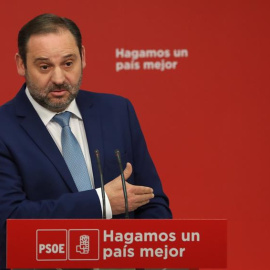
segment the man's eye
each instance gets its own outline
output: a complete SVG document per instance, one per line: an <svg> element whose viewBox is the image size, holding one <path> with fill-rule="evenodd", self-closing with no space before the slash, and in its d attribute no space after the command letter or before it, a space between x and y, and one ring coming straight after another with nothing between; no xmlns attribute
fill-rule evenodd
<svg viewBox="0 0 270 270"><path fill-rule="evenodd" d="M71 61L70 62L66 62L66 66L69 67L73 64Z"/></svg>
<svg viewBox="0 0 270 270"><path fill-rule="evenodd" d="M49 66L47 65L43 65L39 67L41 68L39 69L44 70L48 70Z"/></svg>

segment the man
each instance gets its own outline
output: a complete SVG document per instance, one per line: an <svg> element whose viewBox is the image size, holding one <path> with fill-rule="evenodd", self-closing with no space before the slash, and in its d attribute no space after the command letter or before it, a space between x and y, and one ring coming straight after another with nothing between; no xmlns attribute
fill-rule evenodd
<svg viewBox="0 0 270 270"><path fill-rule="evenodd" d="M161 183L149 154L137 119L131 103L122 97L106 94L101 94L79 90L85 65L85 49L82 45L81 33L75 23L68 19L49 14L42 14L29 22L19 31L18 44L19 51L16 55L16 62L19 75L24 76L26 82L15 98L0 108L0 119L1 123L0 138L0 257L1 268L5 268L5 258L6 218L100 218L105 210L107 218L124 218L125 205L118 163L115 154L115 149L119 149L123 164L127 164L124 172L127 188L129 214L131 218L171 218L168 200L162 189ZM94 152L99 149L105 184L106 200L106 207L103 209L100 179ZM76 144L76 154L65 149L72 144ZM68 118L66 123L62 123L64 116ZM83 161L78 162L79 156L83 157Z"/></svg>

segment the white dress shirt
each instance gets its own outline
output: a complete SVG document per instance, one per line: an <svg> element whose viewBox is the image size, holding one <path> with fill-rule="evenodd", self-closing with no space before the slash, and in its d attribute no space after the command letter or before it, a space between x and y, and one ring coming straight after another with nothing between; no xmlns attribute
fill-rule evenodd
<svg viewBox="0 0 270 270"><path fill-rule="evenodd" d="M95 188L94 183L94 179L91 161L91 158L89 152L88 143L84 126L81 114L79 110L75 98L71 103L66 109L65 111L68 111L72 113L69 125L81 148L85 159L88 171L93 188ZM27 87L25 91L28 98L31 103L49 132L56 144L60 152L62 153L61 137L61 133L62 129L60 125L52 120L56 113L49 110L45 108L36 102L31 95ZM112 212L110 204L107 195L105 195L106 199L106 218L108 219L112 218ZM101 188L97 188L96 191L99 198L102 211L103 212L102 196Z"/></svg>

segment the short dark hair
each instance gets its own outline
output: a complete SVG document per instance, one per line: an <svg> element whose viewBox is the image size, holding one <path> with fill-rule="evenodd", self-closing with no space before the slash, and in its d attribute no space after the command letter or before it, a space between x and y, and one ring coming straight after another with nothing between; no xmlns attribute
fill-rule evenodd
<svg viewBox="0 0 270 270"><path fill-rule="evenodd" d="M73 21L69 19L64 17L60 17L54 14L50 14L46 13L47 14L42 14L34 18L23 26L19 32L18 37L18 47L19 53L26 68L26 62L27 44L31 36L34 35L50 33L57 33L63 30L69 30L74 37L79 50L81 57L82 49L82 37L79 29L77 25Z"/></svg>

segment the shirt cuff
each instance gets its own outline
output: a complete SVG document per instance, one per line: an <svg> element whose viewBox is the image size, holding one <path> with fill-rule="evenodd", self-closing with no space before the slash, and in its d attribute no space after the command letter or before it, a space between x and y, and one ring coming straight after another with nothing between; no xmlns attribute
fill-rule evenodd
<svg viewBox="0 0 270 270"><path fill-rule="evenodd" d="M109 200L106 193L105 194L105 199L106 215L106 219L112 219L112 211ZM102 195L101 188L97 188L96 191L99 198L102 212L103 214L103 208Z"/></svg>

